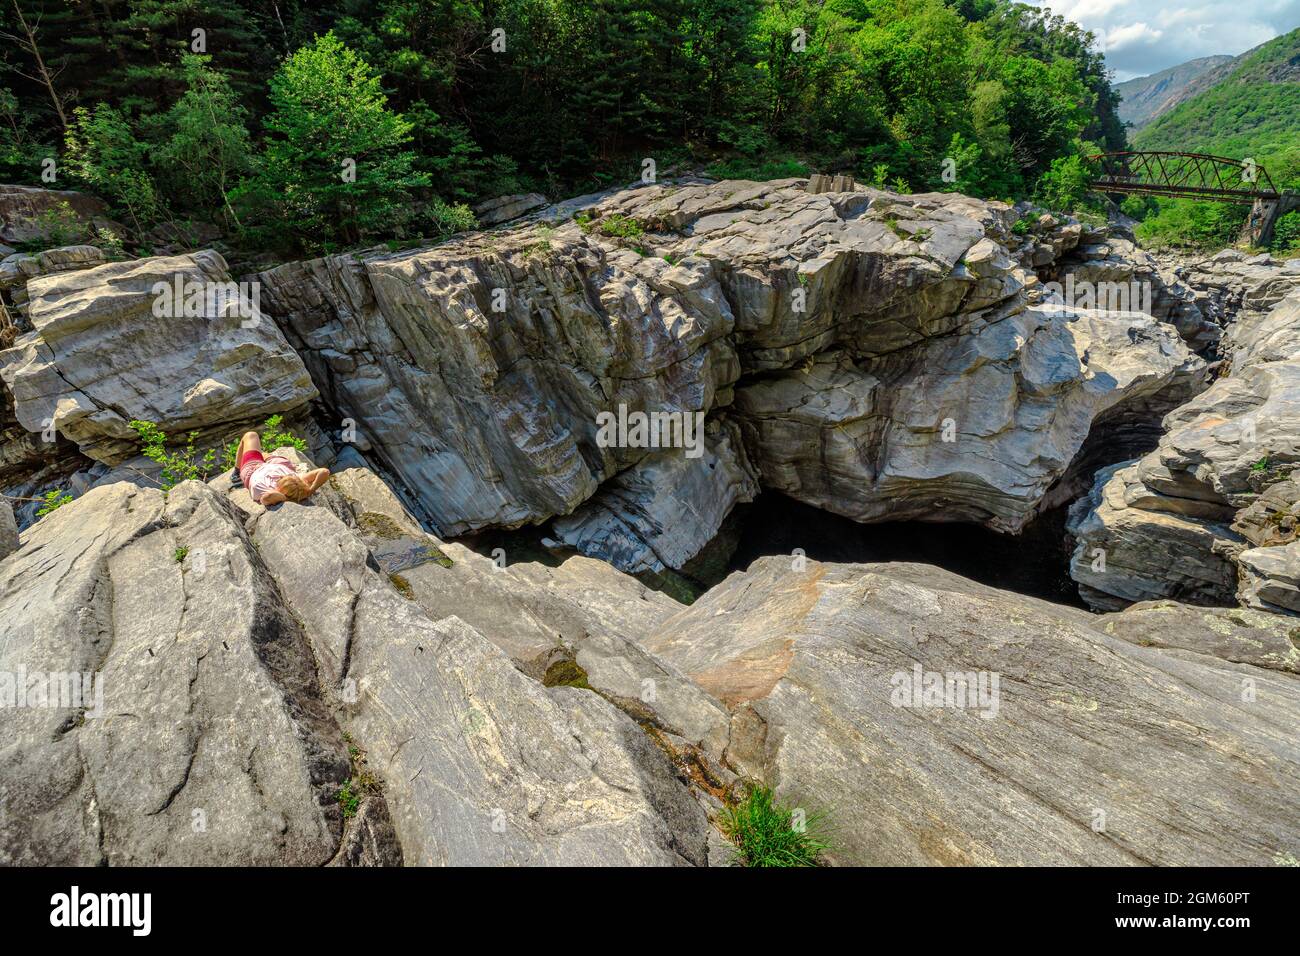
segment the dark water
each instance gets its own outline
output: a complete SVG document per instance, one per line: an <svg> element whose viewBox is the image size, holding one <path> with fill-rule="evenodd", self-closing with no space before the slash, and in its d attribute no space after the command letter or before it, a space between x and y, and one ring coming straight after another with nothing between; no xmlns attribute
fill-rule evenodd
<svg viewBox="0 0 1300 956"><path fill-rule="evenodd" d="M1018 536L1003 535L971 524L910 522L863 525L773 492L763 492L752 504L737 506L714 541L681 572L637 575L646 584L688 604L732 572L746 569L759 556L789 555L800 547L808 558L825 562L856 563L903 561L932 564L986 585L1083 608L1067 569L1072 546L1064 530L1066 507L1043 513ZM540 542L550 534L549 524L510 531L492 530L461 538L460 542L489 557L497 547L504 548L510 562L540 562L553 567L569 552L553 552Z"/></svg>
<svg viewBox="0 0 1300 956"><path fill-rule="evenodd" d="M864 525L799 502L775 492L765 492L736 516L739 543L727 564L728 570L742 570L759 556L791 554L795 548L802 548L807 557L821 561L851 563L903 561L931 564L987 585L1079 607L1084 606L1067 571L1072 544L1064 529L1067 509L1063 507L1044 513L1017 536L1000 534L971 524L910 522Z"/></svg>

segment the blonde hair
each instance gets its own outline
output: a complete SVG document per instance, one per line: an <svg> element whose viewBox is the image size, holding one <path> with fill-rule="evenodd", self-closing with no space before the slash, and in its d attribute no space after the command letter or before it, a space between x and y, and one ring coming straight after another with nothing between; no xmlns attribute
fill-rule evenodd
<svg viewBox="0 0 1300 956"><path fill-rule="evenodd" d="M295 502L300 502L306 499L311 493L305 481L297 473L281 476L277 481L277 487L280 493L284 495L287 500Z"/></svg>

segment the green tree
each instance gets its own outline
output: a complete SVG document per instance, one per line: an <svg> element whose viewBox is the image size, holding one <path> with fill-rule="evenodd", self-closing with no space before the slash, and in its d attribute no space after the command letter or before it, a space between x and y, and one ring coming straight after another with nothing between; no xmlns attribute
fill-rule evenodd
<svg viewBox="0 0 1300 956"><path fill-rule="evenodd" d="M72 176L109 201L121 212L128 216L138 232L158 220L163 211L154 183L147 169L147 145L139 140L121 112L108 104L101 103L92 111L84 107L76 107L65 137L64 166Z"/></svg>
<svg viewBox="0 0 1300 956"><path fill-rule="evenodd" d="M229 197L238 180L250 171L252 150L248 130L245 124L246 112L238 102L226 76L208 67L209 58L197 55L187 55L181 60L187 89L163 117L162 124L168 135L155 154L156 162L175 191L192 197L193 204L207 212L220 209L236 227L240 223Z"/></svg>
<svg viewBox="0 0 1300 956"><path fill-rule="evenodd" d="M267 139L257 182L259 193L276 204L288 225L300 236L357 243L364 235L393 227L411 196L411 189L428 184L428 177L414 171L415 153L405 148L411 137L411 124L400 114L390 110L380 80L368 63L330 32L290 56L271 80L271 111L266 120Z"/></svg>

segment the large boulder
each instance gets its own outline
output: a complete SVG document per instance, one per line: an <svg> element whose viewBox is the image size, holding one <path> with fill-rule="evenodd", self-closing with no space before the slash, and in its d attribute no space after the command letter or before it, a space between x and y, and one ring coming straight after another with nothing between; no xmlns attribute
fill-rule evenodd
<svg viewBox="0 0 1300 956"><path fill-rule="evenodd" d="M64 242L93 238L96 230L103 228L112 230L119 239L125 236L124 228L109 218L108 209L103 201L85 193L6 184L0 186L0 243L36 243L60 239Z"/></svg>
<svg viewBox="0 0 1300 956"><path fill-rule="evenodd" d="M1137 645L1218 658L1300 675L1300 641L1297 637L1295 621L1287 616L1250 609L1196 607L1174 601L1151 601L1132 605L1122 612L1102 615L1098 622L1105 633Z"/></svg>
<svg viewBox="0 0 1300 956"><path fill-rule="evenodd" d="M568 683L590 688L634 716L715 758L720 757L727 720L721 705L674 668L645 651L640 642L683 606L604 562L572 554L561 561L499 549L487 556L456 542L443 542L425 531L383 480L366 467L354 466L337 471L325 492L330 507L365 543L395 587L437 620L454 614L504 651L521 671L546 684Z"/></svg>
<svg viewBox="0 0 1300 956"><path fill-rule="evenodd" d="M165 495L123 483L93 490L30 528L23 549L0 564L0 671L93 676L98 697L69 706L0 707L0 860L6 863L413 864L704 864L708 856L707 819L651 733L590 688L546 687L521 672L494 643L456 617L433 618L383 571L361 537L322 501L241 512L219 488L186 481Z"/></svg>
<svg viewBox="0 0 1300 956"><path fill-rule="evenodd" d="M630 573L651 572L682 568L710 542L735 504L753 501L759 490L757 475L748 461L738 428L727 420L713 420L705 430L699 457L687 457L675 451L665 451L647 458L609 480L598 493L569 516L557 519L552 526L559 542Z"/></svg>
<svg viewBox="0 0 1300 956"><path fill-rule="evenodd" d="M1300 684L1291 673L1224 660L1215 642L1198 642L1198 651L1161 650L1107 634L1113 619L987 588L923 564L833 565L771 556L734 575L665 623L646 645L728 705L733 712L726 758L739 773L770 784L787 803L827 814L836 862L870 865L968 864L1183 865L1269 865L1300 841L1300 755L1293 731L1300 709ZM1217 624L1243 631L1235 646L1254 636L1253 627L1222 618Z"/></svg>
<svg viewBox="0 0 1300 956"><path fill-rule="evenodd" d="M345 826L334 793L347 779L348 759L342 736L321 698L310 646L226 504L188 485L170 495L122 483L93 491L40 521L24 535L24 548L0 565L0 671L43 681L82 678L86 697L0 708L0 862L7 864L125 864L320 865L333 859Z"/></svg>
<svg viewBox="0 0 1300 956"><path fill-rule="evenodd" d="M322 669L322 680L341 703L340 720L383 776L385 794L405 861L411 864L624 864L657 865L706 862L707 824L702 810L676 778L668 759L636 723L597 694L569 687L546 688L517 670L497 647L455 616L434 621L376 568L369 550L328 509L294 507L255 516L252 537L289 606L303 621Z"/></svg>
<svg viewBox="0 0 1300 956"><path fill-rule="evenodd" d="M303 364L274 324L256 308L256 297L231 284L223 258L214 251L122 262L38 277L26 283L27 313L33 328L0 354L0 376L13 395L16 418L27 431L41 432L51 427L94 459L114 465L135 455L138 441L128 422L134 418L155 422L171 435L220 427L229 433L240 423L260 422L269 415L302 409L317 393ZM181 296L159 294L161 288L184 290Z"/></svg>

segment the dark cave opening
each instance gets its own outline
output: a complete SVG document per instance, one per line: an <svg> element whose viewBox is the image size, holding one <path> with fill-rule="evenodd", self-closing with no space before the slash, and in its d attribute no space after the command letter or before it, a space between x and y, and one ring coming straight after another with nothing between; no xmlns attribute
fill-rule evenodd
<svg viewBox="0 0 1300 956"><path fill-rule="evenodd" d="M1002 534L974 524L953 522L900 522L862 524L771 491L764 491L752 504L740 506L734 514L737 544L725 566L727 573L744 569L761 556L790 555L799 547L810 560L844 563L913 562L934 565L983 584L1071 606L1085 607L1068 572L1073 543L1065 530L1068 504L1044 512L1027 525L1020 535Z"/></svg>

